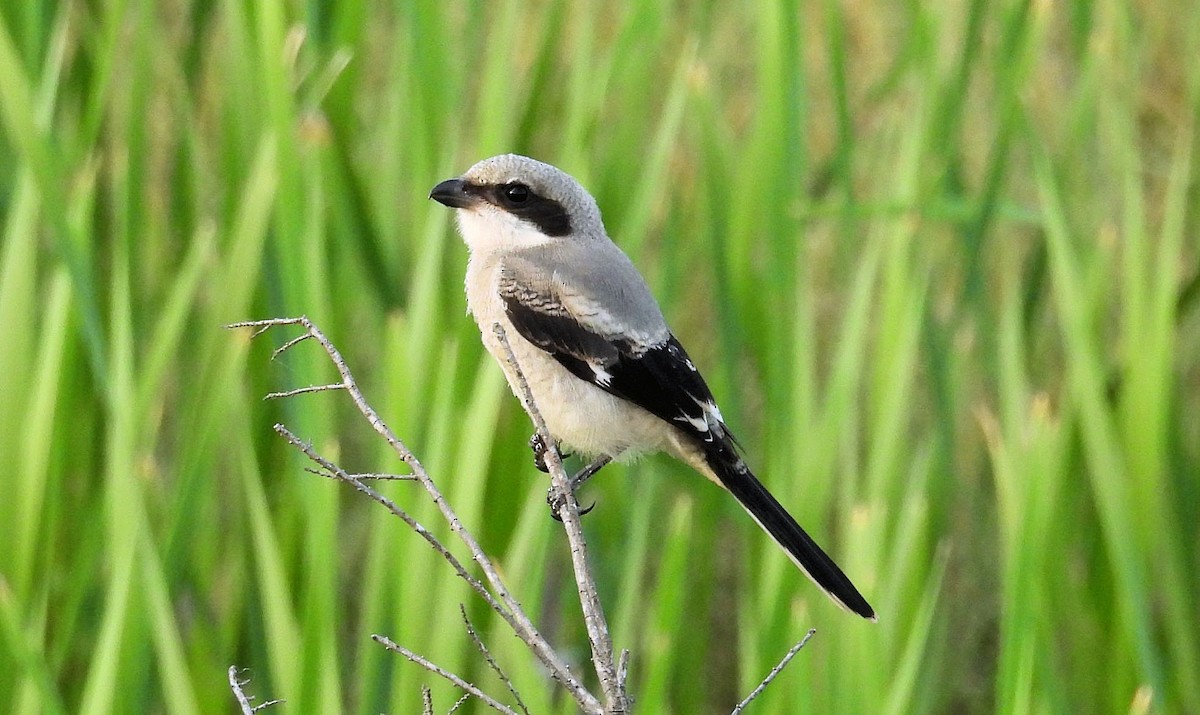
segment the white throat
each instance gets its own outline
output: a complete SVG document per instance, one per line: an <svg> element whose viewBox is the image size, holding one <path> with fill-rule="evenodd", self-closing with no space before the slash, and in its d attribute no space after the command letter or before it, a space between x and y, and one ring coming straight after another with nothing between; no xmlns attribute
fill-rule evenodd
<svg viewBox="0 0 1200 715"><path fill-rule="evenodd" d="M488 205L483 205L468 209L460 209L455 212L460 233L469 250L473 253L488 253L499 249L508 250L527 248L548 244L555 239L509 213Z"/></svg>

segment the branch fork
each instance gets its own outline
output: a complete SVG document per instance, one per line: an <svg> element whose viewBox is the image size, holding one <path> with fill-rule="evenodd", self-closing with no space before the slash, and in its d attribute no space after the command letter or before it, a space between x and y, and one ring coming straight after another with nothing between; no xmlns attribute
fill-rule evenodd
<svg viewBox="0 0 1200 715"><path fill-rule="evenodd" d="M533 623L502 580L498 570L472 534L465 528L415 454L397 437L366 400L342 355L324 333L305 316L233 323L226 328L254 328L254 338L275 327L297 326L304 332L280 345L271 354L272 361L305 340L318 342L342 378L337 382L268 393L264 399L282 399L309 393L345 390L361 414L410 470L410 474L351 473L324 456L282 424L275 425L275 431L318 466L306 469L320 476L343 482L380 504L418 533L521 639L554 680L570 694L582 712L592 715L616 715L631 712L628 693L629 651L622 650L617 660L589 562L580 518L582 514L574 490L610 460L604 456L584 468L573 480L563 468L562 458L539 410L504 329L498 323L492 327L518 379L522 402L535 427L535 438L543 445L541 466L550 474L555 516L562 522L571 550L572 564L596 673L604 700L589 691ZM376 490L370 483L384 480L411 480L421 484L483 575L476 578L444 544L396 503ZM465 693L453 710L473 696L494 710L507 715L529 715L520 697L462 611L468 634L490 667L506 685L520 712L497 700L474 685L382 635L372 635L373 640L459 687ZM239 679L236 667L229 668L229 682L244 715L250 715L279 702L273 700L254 706L242 689L247 681ZM733 711L736 715L770 683L813 635L813 630L794 646L751 694ZM426 689L426 712L433 712Z"/></svg>

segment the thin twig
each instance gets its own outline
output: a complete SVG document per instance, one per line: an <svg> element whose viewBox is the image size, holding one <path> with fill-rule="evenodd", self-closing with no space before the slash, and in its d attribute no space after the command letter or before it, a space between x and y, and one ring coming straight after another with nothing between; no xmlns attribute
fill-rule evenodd
<svg viewBox="0 0 1200 715"><path fill-rule="evenodd" d="M342 378L342 385L366 420L409 468L438 508L452 531L466 547L490 586L491 591L467 573L456 559L422 527L391 502L360 480L351 477L325 460L317 462L329 471L388 508L418 532L451 563L454 568L527 645L553 678L563 685L585 713L603 713L604 709L597 698L572 674L568 666L534 625L517 600L508 589L495 566L474 537L463 525L419 460L391 430L364 397L340 352L324 334L305 315L293 318L279 318L230 324L227 328L256 327L255 337L275 326L299 326L322 347ZM297 447L305 444L280 425L275 428ZM294 339L285 344L288 348L300 342Z"/></svg>
<svg viewBox="0 0 1200 715"><path fill-rule="evenodd" d="M447 715L452 715L473 696L469 693L466 693L460 697L451 708L447 711Z"/></svg>
<svg viewBox="0 0 1200 715"><path fill-rule="evenodd" d="M331 461L316 452L310 444L305 442L281 424L276 424L274 430L321 467L322 471L317 473L345 482L389 510L429 543L441 557L449 563L456 573L461 578L488 603L491 608L502 615L506 612L504 608L478 579L471 575L453 553L425 527L390 499L363 482L353 477Z"/></svg>
<svg viewBox="0 0 1200 715"><path fill-rule="evenodd" d="M427 686L423 685L421 689L423 706L423 715L434 715L434 710L431 689Z"/></svg>
<svg viewBox="0 0 1200 715"><path fill-rule="evenodd" d="M243 691L243 685L249 682L240 680L238 676L238 670L236 666L230 666L227 674L229 683L241 710L244 715L252 715L254 711L249 698Z"/></svg>
<svg viewBox="0 0 1200 715"><path fill-rule="evenodd" d="M303 394L335 390L341 390L346 389L346 385L339 383L333 384L315 385L278 392L271 392L264 396L263 400L269 400L285 398Z"/></svg>
<svg viewBox="0 0 1200 715"><path fill-rule="evenodd" d="M498 323L493 323L493 330L517 378L524 406L544 444L548 446L544 454L544 462L550 473L553 489L561 496L562 508L558 510L571 550L576 583L592 653L592 659L606 699L605 712L610 714L627 713L629 709L628 697L621 687L614 660L612 643L603 609L587 558L586 543L583 533L579 506L571 487L571 479L564 470L560 456L543 418L535 402L527 380L519 364L503 327Z"/></svg>
<svg viewBox="0 0 1200 715"><path fill-rule="evenodd" d="M745 707L761 693L779 674L783 669L806 644L815 633L816 629L810 629L800 642L791 647L783 657L756 688L740 703L732 710L731 715L740 715Z"/></svg>
<svg viewBox="0 0 1200 715"><path fill-rule="evenodd" d="M469 636L483 656L488 664L504 684L515 699L517 707L526 715L531 715L511 680L499 665L476 631L467 615L464 605L460 603L460 613Z"/></svg>
<svg viewBox="0 0 1200 715"><path fill-rule="evenodd" d="M519 715L516 711L490 697L476 686L468 682L459 676L437 665L420 655L395 643L386 637L376 634L371 636L373 640L379 643L389 650L403 656L432 673L444 678L466 692L478 698L492 708L506 715Z"/></svg>
<svg viewBox="0 0 1200 715"><path fill-rule="evenodd" d="M619 689L623 692L627 692L627 681L629 670L630 651L627 649L622 649L619 658L617 666L617 677Z"/></svg>
<svg viewBox="0 0 1200 715"><path fill-rule="evenodd" d="M349 475L356 479L363 480L386 481L416 481L416 476L409 474L373 473L353 473Z"/></svg>
<svg viewBox="0 0 1200 715"><path fill-rule="evenodd" d="M231 665L227 672L228 681L243 715L251 715L274 705L283 703L283 700L270 700L256 706L252 705L253 696L247 696L242 687L249 683L249 679L243 680L239 678L238 668Z"/></svg>
<svg viewBox="0 0 1200 715"><path fill-rule="evenodd" d="M407 474L369 473L347 473L348 477L360 480L389 481L416 481L415 475ZM342 479L336 474L330 473L322 469L318 469L310 467L305 467L304 471L329 479L337 480Z"/></svg>
<svg viewBox="0 0 1200 715"><path fill-rule="evenodd" d="M310 332L306 332L286 342L272 352L271 357L272 362L285 352L299 343L312 338L312 334Z"/></svg>

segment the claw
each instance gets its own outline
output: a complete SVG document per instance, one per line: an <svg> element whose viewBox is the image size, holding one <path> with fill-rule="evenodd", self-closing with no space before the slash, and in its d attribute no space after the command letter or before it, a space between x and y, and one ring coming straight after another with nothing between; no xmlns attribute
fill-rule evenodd
<svg viewBox="0 0 1200 715"><path fill-rule="evenodd" d="M545 461L545 455L547 450L547 446L539 434L534 433L529 440L529 445L534 455L534 464L535 468L544 473L550 472Z"/></svg>
<svg viewBox="0 0 1200 715"><path fill-rule="evenodd" d="M601 455L587 465L571 478L569 487L572 493L576 493L581 486L611 461L611 457L607 455ZM552 517L558 521L562 521L560 514L564 499L560 496L556 496L555 490L552 486L547 492L547 503L550 508ZM581 516L591 512L597 506L595 501L590 506L583 508L579 512ZM531 440L531 447L536 439L540 445L541 441L535 436Z"/></svg>
<svg viewBox="0 0 1200 715"><path fill-rule="evenodd" d="M550 509L550 514L553 519L561 523L562 519L560 513L565 501L559 492L558 493L552 485L547 491L546 502Z"/></svg>
<svg viewBox="0 0 1200 715"><path fill-rule="evenodd" d="M563 520L561 514L561 510L565 503L565 500L561 498L555 498L555 491L552 486L548 491L547 496L547 503L550 508L551 516L553 519L561 523ZM595 502L585 508L580 508L579 513L581 517L589 513L595 508L597 503Z"/></svg>

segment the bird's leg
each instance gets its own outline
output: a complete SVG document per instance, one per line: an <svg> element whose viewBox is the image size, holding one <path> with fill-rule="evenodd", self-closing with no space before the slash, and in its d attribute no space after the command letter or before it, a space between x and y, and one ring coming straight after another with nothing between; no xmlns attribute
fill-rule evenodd
<svg viewBox="0 0 1200 715"><path fill-rule="evenodd" d="M583 468L570 479L569 488L573 494L577 492L578 488L593 476L612 460L611 456L602 454ZM550 507L552 517L558 521L562 521L560 511L566 498L552 486L548 489L547 498L547 503ZM592 511L596 504L594 503L587 507L580 509L580 516L586 515Z"/></svg>
<svg viewBox="0 0 1200 715"><path fill-rule="evenodd" d="M566 456L557 445L547 445L541 435L535 432L529 439L529 445L533 453L535 468L545 473L549 473L549 469L546 463L546 455L550 449L559 449L560 460ZM553 518L561 522L560 511L565 502L565 496L552 485L547 490L546 501L549 507ZM574 491L575 479L571 479L569 488ZM590 506L587 510L582 510L581 515L591 510Z"/></svg>
<svg viewBox="0 0 1200 715"><path fill-rule="evenodd" d="M571 488L573 492L577 491L582 485L612 461L612 457L606 454L602 454L575 474L571 480Z"/></svg>

